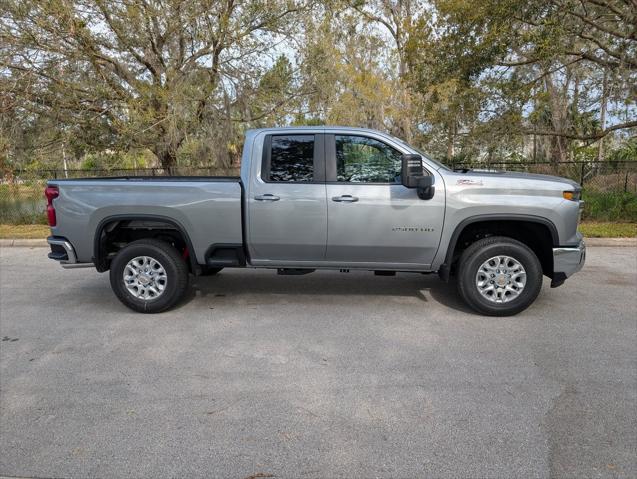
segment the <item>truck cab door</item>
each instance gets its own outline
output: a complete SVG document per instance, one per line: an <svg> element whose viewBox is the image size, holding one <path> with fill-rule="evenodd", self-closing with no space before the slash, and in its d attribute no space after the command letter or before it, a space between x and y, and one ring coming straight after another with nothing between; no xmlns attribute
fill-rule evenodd
<svg viewBox="0 0 637 479"><path fill-rule="evenodd" d="M398 149L399 145L391 146L385 138L356 134L325 134L326 164L326 183L328 210L328 232L326 261L352 267L363 267L405 270L424 270L431 265L439 245L444 219L445 196L443 180L435 172L427 172L435 176L435 192L433 198L426 200L419 199L416 188L407 188L401 184L401 159L404 152Z"/></svg>
<svg viewBox="0 0 637 479"><path fill-rule="evenodd" d="M261 142L262 150L254 149L249 183L246 194L247 212L247 241L251 264L283 266L300 262L318 262L324 260L327 238L327 210L325 186L324 138L322 134L301 132L281 134L266 134Z"/></svg>

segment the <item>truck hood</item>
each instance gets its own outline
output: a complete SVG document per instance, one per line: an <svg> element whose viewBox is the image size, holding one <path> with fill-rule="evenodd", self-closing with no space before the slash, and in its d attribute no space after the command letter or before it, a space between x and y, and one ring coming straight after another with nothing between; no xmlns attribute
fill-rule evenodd
<svg viewBox="0 0 637 479"><path fill-rule="evenodd" d="M456 173L463 177L473 180L484 178L498 178L516 180L526 180L543 181L555 183L567 184L573 188L578 190L581 189L580 185L571 179L549 175L518 172L499 171L495 170L490 171L470 170L465 173L457 172Z"/></svg>

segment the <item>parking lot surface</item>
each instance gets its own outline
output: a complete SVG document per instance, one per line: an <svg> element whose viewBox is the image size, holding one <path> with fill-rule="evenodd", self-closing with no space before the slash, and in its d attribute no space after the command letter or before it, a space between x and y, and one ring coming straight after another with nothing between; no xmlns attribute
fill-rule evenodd
<svg viewBox="0 0 637 479"><path fill-rule="evenodd" d="M0 475L47 478L132 477L313 478L402 477L637 477L637 251L632 248L589 248L586 268L558 289L550 290L547 279L535 305L515 318L493 318L476 315L461 304L453 288L439 281L435 275L400 274L395 277L376 277L371 273L319 272L305 276L277 276L274 271L225 270L216 277L195 278L193 293L181 307L160 315L136 315L120 304L110 290L108 276L89 269L66 271L47 258L45 248L3 248L0 252Z"/></svg>

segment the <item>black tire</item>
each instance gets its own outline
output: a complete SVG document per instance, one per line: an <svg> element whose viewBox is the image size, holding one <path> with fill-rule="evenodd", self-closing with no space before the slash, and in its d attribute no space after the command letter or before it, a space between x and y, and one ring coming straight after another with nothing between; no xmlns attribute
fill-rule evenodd
<svg viewBox="0 0 637 479"><path fill-rule="evenodd" d="M532 304L537 297L542 287L543 275L541 264L533 251L526 245L516 240L506 237L497 236L482 239L470 245L461 255L458 265L458 279L457 283L460 296L471 307L478 312L490 316L509 316L514 315L524 310ZM480 292L476 283L479 268L489 259L499 255L512 257L522 265L526 273L526 283L517 297L507 302L497 303L485 298Z"/></svg>
<svg viewBox="0 0 637 479"><path fill-rule="evenodd" d="M158 313L166 310L178 303L183 297L187 289L189 280L189 273L187 265L176 249L167 242L153 239L142 239L129 244L119 251L111 263L110 274L111 286L115 294L121 302L132 310L143 313ZM137 298L128 290L123 276L128 263L135 258L145 256L158 261L165 271L166 283L163 291L157 298L145 299Z"/></svg>

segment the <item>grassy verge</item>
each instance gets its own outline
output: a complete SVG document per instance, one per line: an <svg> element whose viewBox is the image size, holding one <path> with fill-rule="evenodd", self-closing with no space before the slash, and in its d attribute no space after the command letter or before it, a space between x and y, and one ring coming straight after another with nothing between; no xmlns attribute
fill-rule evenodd
<svg viewBox="0 0 637 479"><path fill-rule="evenodd" d="M585 190L583 193L584 206L583 217L584 221L599 222L614 222L618 221L637 222L637 194L630 192L603 192L592 190Z"/></svg>
<svg viewBox="0 0 637 479"><path fill-rule="evenodd" d="M579 227L580 232L586 237L597 238L622 238L637 237L637 223L621 223L599 222L582 222Z"/></svg>
<svg viewBox="0 0 637 479"><path fill-rule="evenodd" d="M637 237L637 223L620 223L598 222L584 222L580 225L579 229L585 237L607 237L611 238L624 237ZM23 239L31 239L46 238L50 234L48 226L44 225L14 225L0 224L0 238Z"/></svg>
<svg viewBox="0 0 637 479"><path fill-rule="evenodd" d="M0 224L0 238L5 239L5 238L12 239L44 239L50 235L49 227L45 225L18 225Z"/></svg>

